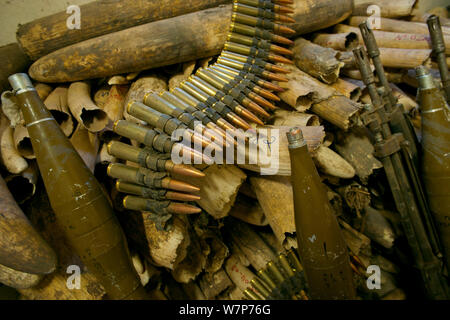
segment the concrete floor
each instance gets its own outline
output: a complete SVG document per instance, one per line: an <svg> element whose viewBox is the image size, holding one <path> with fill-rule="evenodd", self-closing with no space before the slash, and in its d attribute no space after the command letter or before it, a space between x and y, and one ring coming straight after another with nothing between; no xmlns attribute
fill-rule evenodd
<svg viewBox="0 0 450 320"><path fill-rule="evenodd" d="M53 14L61 11L65 11L69 5L80 5L93 1L91 0L0 0L0 46L14 42L16 42L15 34L19 23L26 23L38 18Z"/></svg>

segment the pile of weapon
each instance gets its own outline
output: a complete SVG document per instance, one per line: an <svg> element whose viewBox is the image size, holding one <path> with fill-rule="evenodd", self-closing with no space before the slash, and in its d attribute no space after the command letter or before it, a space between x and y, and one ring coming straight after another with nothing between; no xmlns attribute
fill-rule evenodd
<svg viewBox="0 0 450 320"><path fill-rule="evenodd" d="M448 299L448 187L448 133L435 128L449 128L448 108L435 78L441 75L443 92L450 98L446 49L450 42L445 18L437 18L416 14L409 3L398 13L383 1L380 21L381 31L371 29L366 21L367 6L378 1L356 1L352 14L352 1L337 1L340 10L327 10L327 19L320 20L319 8L306 8L301 0L234 0L232 5L214 7L230 1L196 2L196 7L187 9L189 1L172 11L163 5L151 16L133 22L133 12L140 12L139 4L130 4L129 11L106 30L87 24L95 32L69 36L62 29L45 40L32 34L32 26L50 24L45 18L20 27L17 40L34 63L29 70L34 85L21 74L10 79L13 90L3 92L0 137L4 182L0 187L7 213L21 223L14 227L0 219L0 282L17 289L23 299L303 299L400 299L413 298ZM269 158L276 141L278 145L278 171L272 176L260 175L268 167L260 158L244 164L215 164L216 159L238 158L256 136L263 137ZM81 267L80 289L71 290L68 279L72 266ZM430 31L432 47L416 35ZM155 39L138 45L132 35ZM193 27L205 29L205 36L191 35ZM1 238L1 234L13 233L21 229L16 238ZM413 94L419 86L420 109ZM121 48L116 57L110 55L114 46ZM60 17L54 15L51 22L57 27ZM25 246L18 244L23 237L29 237ZM320 0L330 8L335 1ZM325 257L336 253L333 264ZM98 10L86 4L86 12ZM302 20L315 15L309 24ZM369 270L379 267L374 277ZM33 112L24 111L32 104Z"/></svg>

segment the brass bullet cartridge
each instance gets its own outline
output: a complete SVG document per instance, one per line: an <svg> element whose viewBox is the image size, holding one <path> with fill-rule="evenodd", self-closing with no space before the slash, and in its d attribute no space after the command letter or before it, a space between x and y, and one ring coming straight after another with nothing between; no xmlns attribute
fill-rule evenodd
<svg viewBox="0 0 450 320"><path fill-rule="evenodd" d="M288 79L283 76L267 71L262 68L258 66L240 62L232 59L230 59L220 56L217 61L220 66L224 65L242 71L256 74L270 80L273 80L281 82L288 82Z"/></svg>
<svg viewBox="0 0 450 320"><path fill-rule="evenodd" d="M229 109L224 103L209 95L205 92L191 83L185 81L180 84L180 88L192 95L196 98L205 103L209 105L220 113L221 111L225 112L227 118L234 124L245 130L247 130L251 128L249 124Z"/></svg>
<svg viewBox="0 0 450 320"><path fill-rule="evenodd" d="M116 187L117 191L124 193L140 196L144 198L150 198L156 200L164 200L187 201L195 201L200 200L200 197L196 195L176 192L164 189L154 189L139 185L120 180L116 180Z"/></svg>
<svg viewBox="0 0 450 320"><path fill-rule="evenodd" d="M197 192L201 189L190 184L170 178L165 172L157 172L141 167L137 168L118 163L110 163L107 168L107 173L110 177L123 180L123 181L147 186L151 188L162 188L185 192Z"/></svg>
<svg viewBox="0 0 450 320"><path fill-rule="evenodd" d="M241 34L233 32L229 32L227 36L227 41L238 43L248 46L252 47L256 47L262 49L269 50L276 53L288 55L293 56L293 51L273 44L266 40L255 37L251 37Z"/></svg>
<svg viewBox="0 0 450 320"><path fill-rule="evenodd" d="M157 111L175 118L179 120L192 130L195 130L194 123L197 119L189 113L184 111L163 99L157 94L152 92L149 92L144 96L143 103Z"/></svg>
<svg viewBox="0 0 450 320"><path fill-rule="evenodd" d="M170 116L163 114L148 106L142 103L134 101L132 101L128 104L127 109L128 113L133 116L146 122L151 126L156 128L170 135L176 130L181 129L185 130L185 133L191 138L194 143L201 143L202 147L206 147L210 145L210 143L200 135L196 135L195 132L190 129L183 123L179 120Z"/></svg>
<svg viewBox="0 0 450 320"><path fill-rule="evenodd" d="M284 36L275 33L267 29L253 26L242 23L232 21L230 25L230 31L238 33L249 36L261 38L261 39L289 46L291 46L295 43L292 40Z"/></svg>
<svg viewBox="0 0 450 320"><path fill-rule="evenodd" d="M256 58L252 55L246 54L242 54L242 52L248 50L246 49L251 47L242 47L243 45L240 45L244 50L240 50L222 51L221 56L230 59L238 61L252 65L256 65L265 69L269 71L281 73L285 73L286 74L291 72L288 70L268 62L260 58ZM282 59L276 62L280 62L290 64L294 63L290 60L284 58L284 57L267 54L269 58L270 56Z"/></svg>
<svg viewBox="0 0 450 320"><path fill-rule="evenodd" d="M232 22L244 24L246 25L270 30L276 33L282 33L290 35L294 35L296 33L295 30L283 25L275 23L268 19L256 17L244 14L237 12L233 12L232 17Z"/></svg>
<svg viewBox="0 0 450 320"><path fill-rule="evenodd" d="M207 69L212 72L226 81L231 81L233 80L237 82L242 82L252 90L263 97L271 100L280 101L280 98L269 91L263 88L257 84L257 81L271 83L260 79L256 79L256 76L254 76L254 81L248 78L245 78L239 75L234 74L226 70L220 69L216 66L211 66ZM280 87L281 91L283 89Z"/></svg>
<svg viewBox="0 0 450 320"><path fill-rule="evenodd" d="M160 201L151 199L147 199L135 196L126 196L123 200L123 207L130 210L139 211L149 211L154 212L158 214L168 214L172 213L179 214L193 214L201 212L200 208L190 205L182 203L178 203L170 201Z"/></svg>
<svg viewBox="0 0 450 320"><path fill-rule="evenodd" d="M269 286L271 290L275 289L277 286L275 282L272 278L268 273L266 269L262 269L258 271L258 276Z"/></svg>
<svg viewBox="0 0 450 320"><path fill-rule="evenodd" d="M241 116L242 116L251 121L259 124L264 126L264 123L256 116L251 112L246 109L236 101L234 99L231 95L226 95L223 91L219 90L213 86L196 76L193 75L189 77L188 81L198 88L202 90L211 96L220 101L221 101L227 105L236 113Z"/></svg>
<svg viewBox="0 0 450 320"><path fill-rule="evenodd" d="M217 129L223 129L225 139L228 143L236 145L236 141L227 132L227 130L238 132L235 127L225 120L221 118L218 112L210 108L204 103L198 100L180 88L176 88L170 93L174 96L178 98L184 102L190 105L201 105L202 108L211 110L214 114L218 116L216 122L219 127L221 127ZM232 114L231 110L230 111Z"/></svg>
<svg viewBox="0 0 450 320"><path fill-rule="evenodd" d="M159 153L149 148L142 149L117 141L110 141L107 146L108 153L120 159L134 162L154 171L159 171L161 172L166 171L176 173L187 176L200 177L205 177L204 173L192 167L181 164L174 164L172 160L170 160L170 154Z"/></svg>
<svg viewBox="0 0 450 320"><path fill-rule="evenodd" d="M326 193L311 157L308 152L307 147L300 128L294 127L287 134L291 162L292 174L291 178L293 187L295 219L298 246L312 298L317 299L355 299L355 290L353 284L353 277L350 265L348 251L336 218L330 206Z"/></svg>
<svg viewBox="0 0 450 320"><path fill-rule="evenodd" d="M138 276L132 265L125 236L111 206L101 186L72 145L38 95L27 74L14 74L8 79L14 92L23 115L45 187L53 210L57 219L72 247L79 256L83 263L101 284L110 299L147 299L148 295L142 286Z"/></svg>
<svg viewBox="0 0 450 320"><path fill-rule="evenodd" d="M254 27L248 25L235 22L230 23L230 31L242 34L249 36L256 37L267 40L287 45L293 45L294 43L293 41L285 37L278 35L274 34L267 30Z"/></svg>
<svg viewBox="0 0 450 320"><path fill-rule="evenodd" d="M289 263L288 259L287 258L284 254L280 254L278 257L279 264L281 265L286 274L290 277L294 276L295 275L293 270Z"/></svg>
<svg viewBox="0 0 450 320"><path fill-rule="evenodd" d="M234 75L243 77L244 79L248 79L265 88L271 90L279 92L284 92L283 88L269 81L267 81L258 77L258 76L253 73L245 71L235 69L231 67L226 66L224 65L216 64L210 68L222 72L226 72L234 74Z"/></svg>
<svg viewBox="0 0 450 320"><path fill-rule="evenodd" d="M251 289L248 289L244 290L244 295L250 300L266 300L263 297L253 290Z"/></svg>
<svg viewBox="0 0 450 320"><path fill-rule="evenodd" d="M186 112L164 99L159 95L155 93L149 92L144 97L144 104L153 108L160 112L171 116L176 118L186 125L189 128L195 132L199 133L200 135L204 135L213 142L217 140L216 136L211 133L200 121L190 113ZM220 145L224 145L224 141L220 138L221 140ZM207 116L199 111L195 111L201 114L205 117Z"/></svg>
<svg viewBox="0 0 450 320"><path fill-rule="evenodd" d="M226 93L229 94L238 101L242 103L246 107L267 117L271 116L264 110L264 109L254 102L252 101L251 97L258 99L258 96L248 88L242 83L238 83L233 80L225 80L208 71L204 69L199 69L196 74L203 80ZM261 97L260 96L258 100L269 103Z"/></svg>
<svg viewBox="0 0 450 320"><path fill-rule="evenodd" d="M118 134L125 137L139 142L162 153L171 153L174 147L180 150L181 155L190 155L191 159L195 160L204 161L202 160L208 161L212 159L184 145L171 140L171 137L166 134L134 124L124 120L119 120L114 123L113 131Z"/></svg>
<svg viewBox="0 0 450 320"><path fill-rule="evenodd" d="M177 98L187 104L191 106L196 108L204 113L209 117L221 128L225 130L233 130L236 128L233 126L224 119L223 119L221 114L217 111L211 108L206 104L197 99L196 98L180 88L173 88L170 93ZM226 115L223 116L226 117Z"/></svg>
<svg viewBox="0 0 450 320"><path fill-rule="evenodd" d="M276 13L270 9L266 9L258 7L253 6L249 6L235 1L233 5L233 11L248 15L264 18L271 20L287 23L295 23L294 19L288 16L277 13Z"/></svg>
<svg viewBox="0 0 450 320"><path fill-rule="evenodd" d="M291 7L275 4L276 3L269 0L235 0L235 2L241 3L250 6L252 6L265 9L270 9L274 11L274 12L285 13L293 13L294 11Z"/></svg>
<svg viewBox="0 0 450 320"><path fill-rule="evenodd" d="M277 282L281 283L285 281L286 279L280 270L273 261L269 261L271 262L268 262L266 268Z"/></svg>
<svg viewBox="0 0 450 320"><path fill-rule="evenodd" d="M256 277L251 280L251 284L254 289L262 296L265 298L268 298L270 294L270 290L267 288L265 286L259 279L260 278Z"/></svg>

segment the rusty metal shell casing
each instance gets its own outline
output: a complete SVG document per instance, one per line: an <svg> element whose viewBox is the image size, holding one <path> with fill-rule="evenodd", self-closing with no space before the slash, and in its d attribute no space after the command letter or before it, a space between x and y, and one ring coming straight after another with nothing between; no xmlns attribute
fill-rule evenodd
<svg viewBox="0 0 450 320"><path fill-rule="evenodd" d="M355 299L355 292L348 251L336 218L329 203L325 189L321 182L316 168L308 151L300 129L294 128L287 133L289 144L289 150L291 161L292 181L294 200L295 221L300 258L309 285L311 297L315 299Z"/></svg>
<svg viewBox="0 0 450 320"><path fill-rule="evenodd" d="M431 76L427 70L423 67L418 67L416 71L419 82L419 91L418 95L421 113L422 127L422 153L421 164L423 180L428 198L431 211L436 222L438 231L444 251L445 260L448 268L450 268L450 155L450 111L444 97L435 85Z"/></svg>
<svg viewBox="0 0 450 320"><path fill-rule="evenodd" d="M109 202L100 185L60 128L57 123L38 96L27 74L16 74L9 77L9 81L17 96L28 130L41 174L54 212L69 241L84 263L102 285L111 299L146 299L147 295L132 264L127 245L126 239Z"/></svg>

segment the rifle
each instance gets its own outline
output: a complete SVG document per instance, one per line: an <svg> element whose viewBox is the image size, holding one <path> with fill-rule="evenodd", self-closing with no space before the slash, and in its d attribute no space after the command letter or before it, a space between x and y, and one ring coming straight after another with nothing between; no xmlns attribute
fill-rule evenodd
<svg viewBox="0 0 450 320"><path fill-rule="evenodd" d="M446 101L450 104L450 80L447 63L446 61L445 46L444 40L440 23L439 17L432 15L427 19L427 23L430 35L432 46L433 52L437 60L438 65L440 73L442 84L443 89L446 97Z"/></svg>
<svg viewBox="0 0 450 320"><path fill-rule="evenodd" d="M427 209L425 198L420 196L416 191L420 191L420 185L415 185L418 181L417 176L414 172L408 151L408 144L402 132L391 133L392 114L385 111L387 102L381 98L377 90L374 76L370 68L369 58L363 48L352 50L364 82L368 89L372 104L366 105L366 112L361 116L364 123L374 135L375 141L375 155L382 162L394 199L397 209L400 215L403 228L415 262L415 266L420 272L427 296L431 299L448 299L448 289L446 281L442 274L443 265L441 258L440 248L431 218Z"/></svg>

